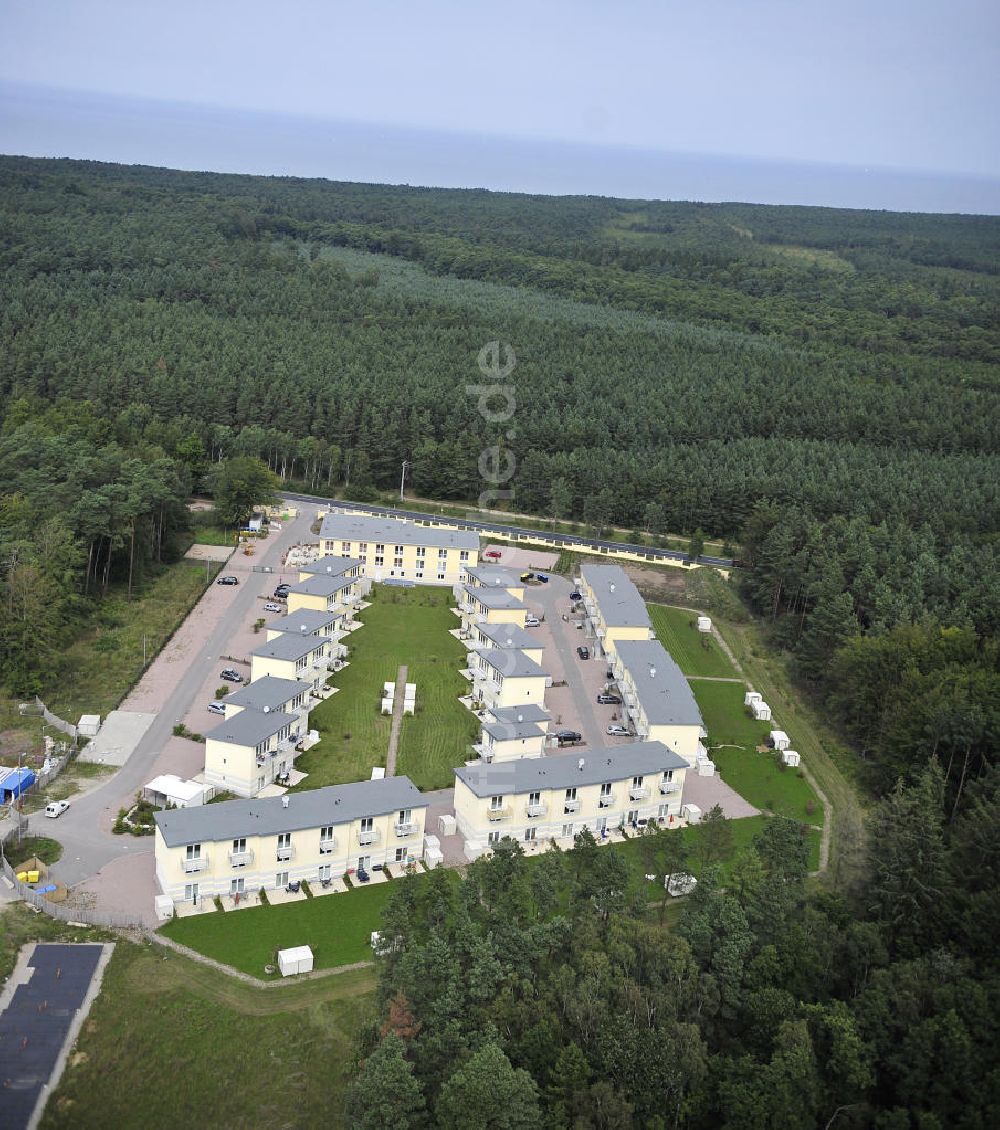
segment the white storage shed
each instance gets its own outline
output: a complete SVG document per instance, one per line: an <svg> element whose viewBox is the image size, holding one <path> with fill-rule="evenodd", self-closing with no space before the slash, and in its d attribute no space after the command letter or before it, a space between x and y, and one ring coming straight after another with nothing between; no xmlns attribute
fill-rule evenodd
<svg viewBox="0 0 1000 1130"><path fill-rule="evenodd" d="M762 694L754 691L748 691L745 693L744 704L749 707L753 705L754 703L762 701Z"/></svg>
<svg viewBox="0 0 1000 1130"><path fill-rule="evenodd" d="M688 824L692 825L700 823L702 812L700 806L693 804L687 804L682 806L681 811L681 818L687 821Z"/></svg>
<svg viewBox="0 0 1000 1130"><path fill-rule="evenodd" d="M768 703L761 700L752 704L752 709L755 720L760 721L770 721L772 717L771 709Z"/></svg>
<svg viewBox="0 0 1000 1130"><path fill-rule="evenodd" d="M800 754L793 750L787 749L782 752L782 759L783 763L791 767L798 767L801 761Z"/></svg>
<svg viewBox="0 0 1000 1130"><path fill-rule="evenodd" d="M709 633L712 629L712 622L710 617L702 615L697 617L697 631L704 633Z"/></svg>
<svg viewBox="0 0 1000 1130"><path fill-rule="evenodd" d="M769 735L770 743L775 750L782 751L787 750L790 746L790 738L783 730L772 730Z"/></svg>
<svg viewBox="0 0 1000 1130"><path fill-rule="evenodd" d="M715 764L711 760L705 759L699 759L697 763L697 774L701 777L714 777L716 768Z"/></svg>
<svg viewBox="0 0 1000 1130"><path fill-rule="evenodd" d="M278 963L281 976L285 977L312 971L313 967L313 954L309 946L299 946L278 951Z"/></svg>

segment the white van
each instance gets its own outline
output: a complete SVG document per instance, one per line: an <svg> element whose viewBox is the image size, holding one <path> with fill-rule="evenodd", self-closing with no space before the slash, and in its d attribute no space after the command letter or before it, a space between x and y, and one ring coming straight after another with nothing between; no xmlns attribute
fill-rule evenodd
<svg viewBox="0 0 1000 1130"><path fill-rule="evenodd" d="M68 801L63 800L50 803L46 806L44 812L45 816L51 818L57 818L68 809L69 805Z"/></svg>

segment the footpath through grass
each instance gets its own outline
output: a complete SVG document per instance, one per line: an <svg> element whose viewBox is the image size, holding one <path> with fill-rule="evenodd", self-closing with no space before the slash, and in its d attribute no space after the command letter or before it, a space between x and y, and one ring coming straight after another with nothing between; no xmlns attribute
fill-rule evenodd
<svg viewBox="0 0 1000 1130"><path fill-rule="evenodd" d="M218 564L182 561L165 568L128 602L122 590L115 591L101 605L92 624L65 649L58 674L40 695L48 707L61 717L75 721L83 713L97 713L104 717L119 704L143 673L144 641L146 665L150 664L199 599L219 568Z"/></svg>
<svg viewBox="0 0 1000 1130"><path fill-rule="evenodd" d="M685 676L694 676L728 678L739 678L738 674L727 657L711 634L699 632L695 626L697 615L679 608L649 602L647 606L656 636L680 667Z"/></svg>
<svg viewBox="0 0 1000 1130"><path fill-rule="evenodd" d="M374 586L371 606L360 614L364 626L345 638L350 651L350 665L330 680L340 691L313 709L310 721L322 736L319 744L297 760L297 767L310 775L301 787L309 789L370 778L371 768L385 764L392 719L379 711L384 682L395 682L399 666L407 665L409 681L417 684L416 714L404 718L397 760L397 773L409 775L420 789L447 787L453 783L452 769L465 761L467 747L479 734L474 717L457 701L469 686L458 673L467 651L448 631L460 624L450 609L452 590L426 587L408 589Z"/></svg>

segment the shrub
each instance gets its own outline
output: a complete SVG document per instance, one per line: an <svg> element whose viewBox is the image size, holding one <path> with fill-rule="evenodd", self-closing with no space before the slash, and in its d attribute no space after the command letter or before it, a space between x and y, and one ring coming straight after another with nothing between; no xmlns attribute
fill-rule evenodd
<svg viewBox="0 0 1000 1130"><path fill-rule="evenodd" d="M94 641L93 648L96 652L113 652L118 650L122 647L120 639L110 634L104 634Z"/></svg>
<svg viewBox="0 0 1000 1130"><path fill-rule="evenodd" d="M175 736L184 736L186 733L186 726L182 723L176 723L172 729L172 734Z"/></svg>
<svg viewBox="0 0 1000 1130"><path fill-rule="evenodd" d="M125 822L125 818L128 812L124 807L119 809L117 817L113 825L112 830L113 834L125 834L129 829Z"/></svg>
<svg viewBox="0 0 1000 1130"><path fill-rule="evenodd" d="M312 893L309 885L308 880L304 879L301 882L301 888L304 893L308 899L314 897Z"/></svg>
<svg viewBox="0 0 1000 1130"><path fill-rule="evenodd" d="M218 912L223 912L224 909L222 901L221 896L217 894L214 897L214 904Z"/></svg>
<svg viewBox="0 0 1000 1130"><path fill-rule="evenodd" d="M215 693L215 699L218 701L224 698L228 695L229 691L228 685L222 685L224 686L217 687Z"/></svg>
<svg viewBox="0 0 1000 1130"><path fill-rule="evenodd" d="M265 888L261 886L258 893L259 897L260 904L263 906L268 906L270 905Z"/></svg>

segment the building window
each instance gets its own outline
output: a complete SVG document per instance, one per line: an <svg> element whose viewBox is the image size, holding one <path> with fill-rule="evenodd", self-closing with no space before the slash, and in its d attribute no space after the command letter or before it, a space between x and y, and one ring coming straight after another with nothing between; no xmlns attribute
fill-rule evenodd
<svg viewBox="0 0 1000 1130"><path fill-rule="evenodd" d="M186 848L186 857L188 860L199 859L201 856L201 843L189 845Z"/></svg>
<svg viewBox="0 0 1000 1130"><path fill-rule="evenodd" d="M446 560L448 551L445 549L438 549L438 557L439 561Z"/></svg>
<svg viewBox="0 0 1000 1130"><path fill-rule="evenodd" d="M422 570L418 569L415 574L417 580L423 579L424 574Z"/></svg>
<svg viewBox="0 0 1000 1130"><path fill-rule="evenodd" d="M347 541L343 541L341 545L342 554L346 556L350 556L351 546L351 542Z"/></svg>
<svg viewBox="0 0 1000 1130"><path fill-rule="evenodd" d="M394 559L394 564L395 568L401 569L403 565L403 560L402 556L396 556Z"/></svg>
<svg viewBox="0 0 1000 1130"><path fill-rule="evenodd" d="M495 830L488 833L488 843L493 844L498 844L500 840L500 830Z"/></svg>
<svg viewBox="0 0 1000 1130"><path fill-rule="evenodd" d="M231 879L230 886L230 895L242 895L245 891L245 879L242 877Z"/></svg>
<svg viewBox="0 0 1000 1130"><path fill-rule="evenodd" d="M416 554L417 558L424 558L426 553L426 548L423 546L418 546L416 549Z"/></svg>
<svg viewBox="0 0 1000 1130"><path fill-rule="evenodd" d="M499 795L491 797L490 806L491 811L501 810L503 806L503 799L502 795Z"/></svg>
<svg viewBox="0 0 1000 1130"><path fill-rule="evenodd" d="M530 792L528 802L529 806L538 806L540 803L540 791Z"/></svg>
<svg viewBox="0 0 1000 1130"><path fill-rule="evenodd" d="M394 548L394 554L401 557L404 551L404 547L400 545L396 545Z"/></svg>
<svg viewBox="0 0 1000 1130"><path fill-rule="evenodd" d="M571 787L566 789L565 794L565 800L570 801L575 800L577 796L577 791L576 787Z"/></svg>
<svg viewBox="0 0 1000 1130"><path fill-rule="evenodd" d="M399 847L395 849L395 854L394 858L397 863L405 862L407 855L407 847Z"/></svg>
<svg viewBox="0 0 1000 1130"><path fill-rule="evenodd" d="M384 544L377 543L375 546L375 553L380 555L384 554Z"/></svg>
<svg viewBox="0 0 1000 1130"><path fill-rule="evenodd" d="M319 865L318 873L318 877L321 882L329 882L332 876L332 865L330 864Z"/></svg>
<svg viewBox="0 0 1000 1130"><path fill-rule="evenodd" d="M358 552L362 554L367 552L367 542L360 542Z"/></svg>
<svg viewBox="0 0 1000 1130"><path fill-rule="evenodd" d="M638 776L634 776L632 780L632 788L639 788L643 786L644 777L640 775Z"/></svg>
<svg viewBox="0 0 1000 1130"><path fill-rule="evenodd" d="M374 559L374 563L376 567L382 567L384 563L384 557L377 554Z"/></svg>
<svg viewBox="0 0 1000 1130"><path fill-rule="evenodd" d="M362 566L366 566L367 562L367 556L363 554L360 558L360 559Z"/></svg>
<svg viewBox="0 0 1000 1130"><path fill-rule="evenodd" d="M611 796L612 787L611 783L604 783L601 787L600 795L602 798Z"/></svg>
<svg viewBox="0 0 1000 1130"><path fill-rule="evenodd" d="M289 881L289 873L286 871L281 871L276 873L275 884L275 889L280 889L286 887Z"/></svg>
<svg viewBox="0 0 1000 1130"><path fill-rule="evenodd" d="M466 550L462 550L460 553L460 561L465 562L469 561L469 552Z"/></svg>
<svg viewBox="0 0 1000 1130"><path fill-rule="evenodd" d="M439 571L437 574L437 580L441 581L445 580L446 575L444 571Z"/></svg>
<svg viewBox="0 0 1000 1130"><path fill-rule="evenodd" d="M525 842L532 842L536 840L536 835L537 829L534 827L530 827L525 830L524 837Z"/></svg>
<svg viewBox="0 0 1000 1130"><path fill-rule="evenodd" d="M573 824L571 823L569 824L564 824L562 827L562 836L565 838L573 838Z"/></svg>

